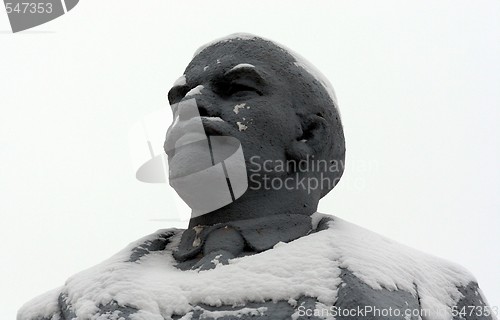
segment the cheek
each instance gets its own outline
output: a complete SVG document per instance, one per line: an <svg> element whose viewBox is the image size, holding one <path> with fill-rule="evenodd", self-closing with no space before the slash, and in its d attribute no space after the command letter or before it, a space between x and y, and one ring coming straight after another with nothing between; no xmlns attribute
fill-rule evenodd
<svg viewBox="0 0 500 320"><path fill-rule="evenodd" d="M230 106L231 119L240 132L250 133L263 136L266 136L266 140L276 140L287 139L298 134L300 130L296 116L291 105L281 100L268 99L264 100L256 99L252 99L248 101L236 103Z"/></svg>
<svg viewBox="0 0 500 320"><path fill-rule="evenodd" d="M253 125L257 131L265 133L265 135L269 137L276 143L287 143L299 134L300 126L298 126L298 121L292 106L279 101L273 104L267 104L255 114L253 124Z"/></svg>
<svg viewBox="0 0 500 320"><path fill-rule="evenodd" d="M254 102L241 103L233 106L234 110L232 117L236 123L240 126L240 132L238 132L238 137L243 145L245 157L247 161L254 156L254 162L261 162L265 160L282 160L286 159L286 151L291 143L295 141L297 136L300 136L300 125L291 105L275 104L271 104L267 101L261 104Z"/></svg>
<svg viewBox="0 0 500 320"><path fill-rule="evenodd" d="M230 111L229 110L230 115L228 118L236 127L240 132L244 132L248 130L255 122L258 115L255 111L257 108L250 103L244 102L240 102L234 104L229 107Z"/></svg>

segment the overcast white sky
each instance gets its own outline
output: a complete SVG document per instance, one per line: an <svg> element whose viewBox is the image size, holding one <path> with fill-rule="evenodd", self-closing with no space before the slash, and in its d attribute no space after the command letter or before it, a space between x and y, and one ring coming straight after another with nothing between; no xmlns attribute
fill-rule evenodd
<svg viewBox="0 0 500 320"><path fill-rule="evenodd" d="M421 250L462 264L474 273L491 305L500 306L500 232L500 142L500 1L276 1L263 3L226 1L173 2L167 1L84 0L67 15L23 34L11 34L6 12L0 7L0 200L2 261L0 265L0 319L13 319L19 306L34 296L62 284L71 275L104 260L132 241L161 228L186 225L181 222L157 221L182 216L176 210L174 192L166 185L148 185L135 180L129 153L128 133L133 124L149 113L168 107L166 94L170 86L182 73L196 48L208 41L235 32L249 32L275 40L295 50L316 65L332 82L336 90L345 127L347 150L347 169L341 182L321 203L320 211L333 214Z"/></svg>

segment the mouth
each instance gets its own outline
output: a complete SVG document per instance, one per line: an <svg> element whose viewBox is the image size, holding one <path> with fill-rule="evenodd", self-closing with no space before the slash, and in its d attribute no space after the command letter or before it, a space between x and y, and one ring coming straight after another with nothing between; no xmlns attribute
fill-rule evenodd
<svg viewBox="0 0 500 320"><path fill-rule="evenodd" d="M213 136L232 135L231 132L232 127L220 117L200 116L202 117L196 117L183 121L176 119L168 130L164 146L165 151L169 157L173 157L179 146L190 142L194 142L207 139L207 136Z"/></svg>

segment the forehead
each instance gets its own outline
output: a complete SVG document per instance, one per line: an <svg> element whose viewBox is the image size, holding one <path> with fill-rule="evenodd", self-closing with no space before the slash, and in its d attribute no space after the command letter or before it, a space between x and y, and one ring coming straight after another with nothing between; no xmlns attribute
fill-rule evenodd
<svg viewBox="0 0 500 320"><path fill-rule="evenodd" d="M288 68L293 61L289 54L272 43L268 41L258 39L254 40L239 40L236 39L214 44L206 48L195 56L186 68L185 73L188 79L192 79L201 76L212 76L230 71L233 68L242 66L253 67L270 75L283 73L284 70Z"/></svg>

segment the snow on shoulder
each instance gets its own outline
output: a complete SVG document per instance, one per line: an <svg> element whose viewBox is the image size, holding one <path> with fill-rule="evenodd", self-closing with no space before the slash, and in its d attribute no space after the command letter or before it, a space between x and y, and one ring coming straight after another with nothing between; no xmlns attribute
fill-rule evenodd
<svg viewBox="0 0 500 320"><path fill-rule="evenodd" d="M248 302L277 301L294 301L305 296L316 298L318 303L328 308L335 304L338 291L342 283L341 270L347 268L362 281L374 289L404 290L420 298L422 308L442 311L456 305L462 296L457 287L464 286L475 280L468 272L459 266L412 249L338 218L317 213L313 217L313 227L322 218L329 216L328 229L313 233L288 243L281 243L273 248L258 254L232 259L228 265L218 264L214 269L205 271L193 270L182 271L175 267L176 262L171 253L179 246L182 230L163 230L134 243L105 262L71 277L63 288L28 303L19 313L18 320L37 319L56 311L58 292L66 294L66 301L79 319L90 319L99 310L99 306L115 301L122 306L130 306L138 310L141 316L148 319L169 319L173 314L190 315L201 303L211 306L234 305L244 306ZM132 250L145 241L153 240L170 231L171 236L165 250L150 252L134 262L129 261ZM436 320L451 319L442 312L438 312L442 316L432 317ZM266 310L251 310L247 308L240 311L262 313Z"/></svg>
<svg viewBox="0 0 500 320"><path fill-rule="evenodd" d="M403 290L419 297L422 309L435 311L436 319L448 319L446 312L464 296L459 292L458 287L464 287L476 279L468 271L459 265L450 262L424 253L396 242L392 240L338 218L334 218L331 227L330 239L335 245L338 254L336 258L340 266L348 269L361 280L374 289Z"/></svg>
<svg viewBox="0 0 500 320"><path fill-rule="evenodd" d="M42 319L59 320L60 319L59 310L58 299L63 287L58 287L35 298L30 301L22 306L18 312L17 320L21 320Z"/></svg>

